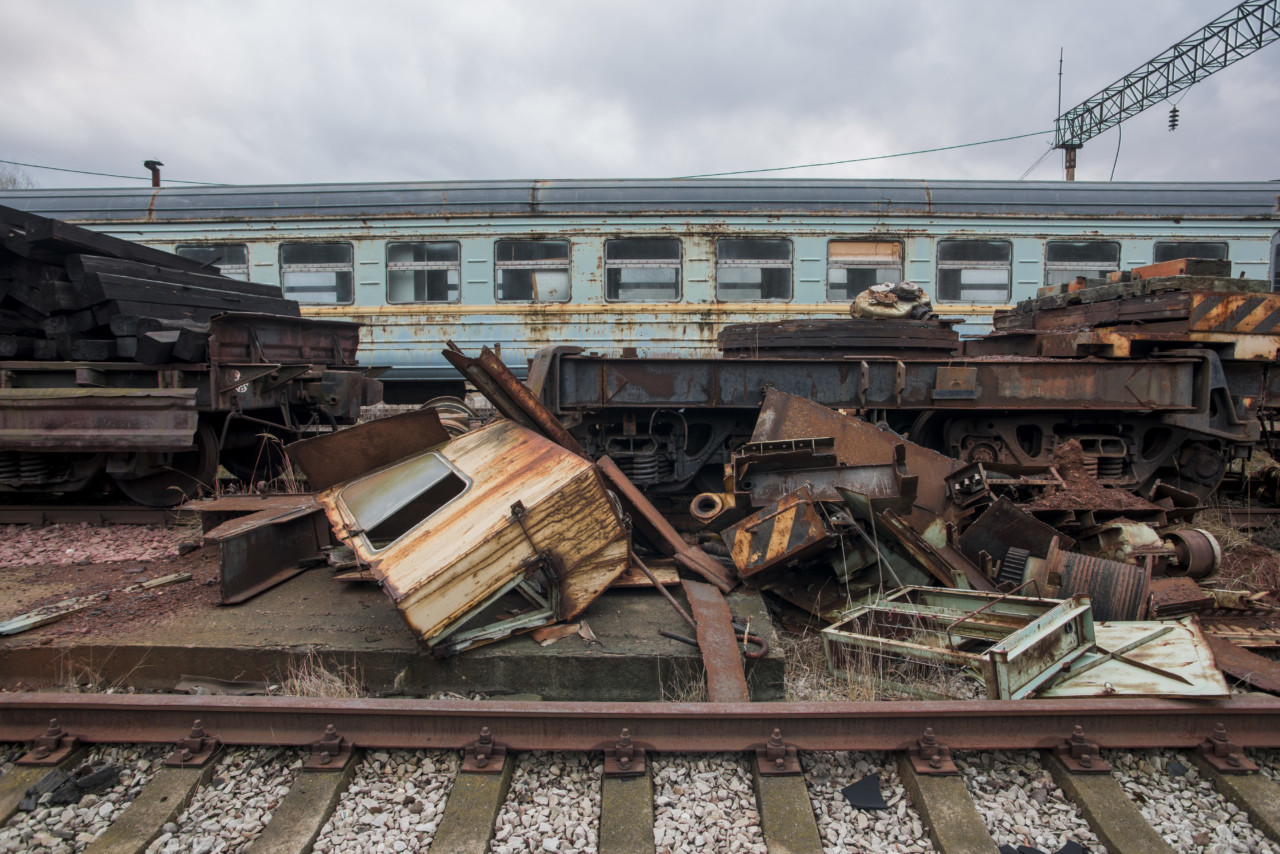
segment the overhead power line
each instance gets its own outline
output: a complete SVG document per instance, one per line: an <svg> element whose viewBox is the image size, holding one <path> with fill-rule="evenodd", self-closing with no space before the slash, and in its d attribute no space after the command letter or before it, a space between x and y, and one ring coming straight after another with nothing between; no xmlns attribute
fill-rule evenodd
<svg viewBox="0 0 1280 854"><path fill-rule="evenodd" d="M953 145L884 155L880 155L826 162L777 167L709 173L681 176L671 179L676 180L727 176L810 168L838 165L896 158L978 146L1055 133L1051 129L1006 137Z"/></svg>
<svg viewBox="0 0 1280 854"><path fill-rule="evenodd" d="M0 163L14 165L29 168L41 169L71 173L134 180L151 181L151 176L142 176L124 175L43 165L0 159ZM165 181L169 183L192 184L210 186L228 186L220 183L186 180L173 179L165 177Z"/></svg>

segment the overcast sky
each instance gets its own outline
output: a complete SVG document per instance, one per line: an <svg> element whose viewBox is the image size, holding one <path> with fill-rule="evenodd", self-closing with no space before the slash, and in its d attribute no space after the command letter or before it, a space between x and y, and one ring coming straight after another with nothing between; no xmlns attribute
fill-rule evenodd
<svg viewBox="0 0 1280 854"><path fill-rule="evenodd" d="M1148 0L845 2L494 0L447 2L176 0L8 0L0 17L0 78L5 81L0 127L0 159L144 177L143 159L161 159L166 178L225 183L270 183L519 178L671 177L884 155L1049 130L1057 113L1059 47L1066 49L1062 108L1073 106L1231 8L1231 0ZM1125 124L1114 180L1243 180L1280 178L1280 44L1272 44L1183 93L1179 130L1167 131L1168 104L1152 109ZM763 174L759 177L1018 179L1048 149L1051 134L972 148L886 160ZM1080 154L1079 180L1107 180L1118 148L1115 129L1088 142ZM131 181L30 169L25 172L42 187L141 185ZM1053 153L1028 178L1061 179L1061 154Z"/></svg>

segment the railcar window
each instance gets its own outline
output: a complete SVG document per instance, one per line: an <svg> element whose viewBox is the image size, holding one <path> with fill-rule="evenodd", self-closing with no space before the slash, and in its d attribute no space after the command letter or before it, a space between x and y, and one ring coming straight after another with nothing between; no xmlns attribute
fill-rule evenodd
<svg viewBox="0 0 1280 854"><path fill-rule="evenodd" d="M729 239L716 240L716 297L722 301L789 300L792 295L792 245L789 239Z"/></svg>
<svg viewBox="0 0 1280 854"><path fill-rule="evenodd" d="M881 283L895 283L903 280L902 243L895 241L833 241L828 244L828 300L850 300L873 285Z"/></svg>
<svg viewBox="0 0 1280 854"><path fill-rule="evenodd" d="M1228 260L1228 244L1224 242L1171 241L1154 243L1153 263L1158 263L1185 258L1192 258Z"/></svg>
<svg viewBox="0 0 1280 854"><path fill-rule="evenodd" d="M178 245L175 249L175 254L209 266L225 277L248 282L249 272L247 246L243 244L202 244L200 245Z"/></svg>
<svg viewBox="0 0 1280 854"><path fill-rule="evenodd" d="M659 300L672 301L680 299L681 243L679 239L657 238L610 239L605 242L606 298L610 300L627 301Z"/></svg>
<svg viewBox="0 0 1280 854"><path fill-rule="evenodd" d="M568 240L500 240L495 243L496 273L496 296L499 301L524 301L555 302L568 300L570 293L570 248Z"/></svg>
<svg viewBox="0 0 1280 854"><path fill-rule="evenodd" d="M391 303L442 302L457 302L459 297L460 279L460 245L456 242L395 242L387 245L387 299Z"/></svg>
<svg viewBox="0 0 1280 854"><path fill-rule="evenodd" d="M1118 243L1094 241L1048 241L1046 249L1045 284L1052 285L1069 283L1078 277L1103 278L1109 273L1120 269L1120 247Z"/></svg>
<svg viewBox="0 0 1280 854"><path fill-rule="evenodd" d="M1011 266L1012 244L1007 241L959 240L940 240L938 244L938 296L940 301L991 303L1009 302L1011 290Z"/></svg>
<svg viewBox="0 0 1280 854"><path fill-rule="evenodd" d="M306 304L344 304L352 302L353 260L352 246L347 243L284 243L280 245L281 283L284 297Z"/></svg>

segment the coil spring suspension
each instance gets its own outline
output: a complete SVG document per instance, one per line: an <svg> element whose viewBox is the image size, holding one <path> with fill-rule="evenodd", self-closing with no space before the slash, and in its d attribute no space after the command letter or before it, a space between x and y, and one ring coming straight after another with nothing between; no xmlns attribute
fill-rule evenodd
<svg viewBox="0 0 1280 854"><path fill-rule="evenodd" d="M18 464L21 480L36 483L44 481L50 473L50 466L43 454L20 453Z"/></svg>

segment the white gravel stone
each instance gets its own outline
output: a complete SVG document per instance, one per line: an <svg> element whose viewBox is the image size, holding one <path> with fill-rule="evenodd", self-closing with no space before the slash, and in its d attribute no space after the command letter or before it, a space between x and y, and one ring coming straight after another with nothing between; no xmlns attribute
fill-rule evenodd
<svg viewBox="0 0 1280 854"><path fill-rule="evenodd" d="M220 760L209 785L202 787L176 821L177 829L152 842L147 851L168 854L226 854L243 850L259 835L270 821L271 815L288 793L303 763L304 755L301 750L278 748L233 749Z"/></svg>
<svg viewBox="0 0 1280 854"><path fill-rule="evenodd" d="M597 851L602 763L598 757L582 753L551 754L536 751L520 754L506 800L495 822L494 838L489 850L495 854L523 854L527 852L544 852L548 854L593 854Z"/></svg>
<svg viewBox="0 0 1280 854"><path fill-rule="evenodd" d="M455 751L401 750L367 754L331 816L322 829L312 850L318 854L358 853L376 851L395 852L427 850L435 836L459 767L459 756Z"/></svg>
<svg viewBox="0 0 1280 854"><path fill-rule="evenodd" d="M1051 852L1059 850L1067 841L1075 841L1092 854L1106 854L1107 850L1097 839L1079 810L1055 784L1051 775L1040 764L1034 753L997 751L978 753L960 753L955 756L957 767L978 811L997 845L1028 846Z"/></svg>
<svg viewBox="0 0 1280 854"><path fill-rule="evenodd" d="M801 760L808 790L825 854L861 854L867 852L890 854L923 854L934 851L922 821L903 790L891 756L881 753L836 751L801 753ZM859 810L851 806L840 791L848 785L877 772L880 776L881 790L890 809L884 810Z"/></svg>
<svg viewBox="0 0 1280 854"><path fill-rule="evenodd" d="M66 854L83 851L87 844L108 828L111 823L140 792L170 748L147 745L115 745L92 749L84 762L96 766L105 764L121 766L121 774L114 786L99 792L85 795L77 805L49 805L31 812L17 812L0 831L0 851L21 851L33 854Z"/></svg>
<svg viewBox="0 0 1280 854"><path fill-rule="evenodd" d="M1112 767L1112 773L1154 828L1174 850L1191 854L1280 854L1280 848L1251 825L1246 814L1220 796L1209 781L1202 778L1185 754L1169 750L1152 750L1133 752L1110 751L1103 757ZM1188 770L1183 776L1169 774L1169 764L1176 761Z"/></svg>
<svg viewBox="0 0 1280 854"><path fill-rule="evenodd" d="M652 763L654 794L655 844L656 854L692 854L706 852L721 854L767 854L754 794L749 767L745 758L736 754L660 755Z"/></svg>

